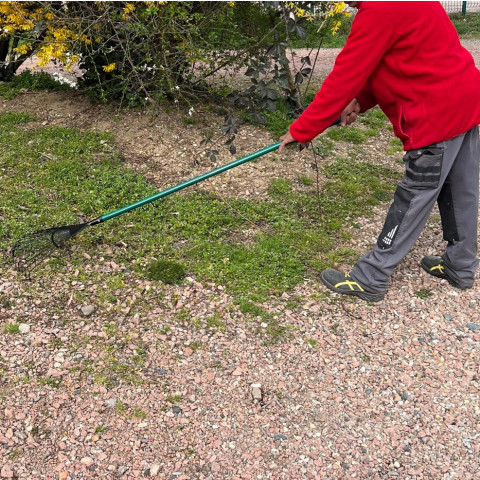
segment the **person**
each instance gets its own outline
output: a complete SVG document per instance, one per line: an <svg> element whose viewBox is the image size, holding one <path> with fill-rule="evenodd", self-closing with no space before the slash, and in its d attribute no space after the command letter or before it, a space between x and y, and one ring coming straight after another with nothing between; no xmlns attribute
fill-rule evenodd
<svg viewBox="0 0 480 480"><path fill-rule="evenodd" d="M392 272L407 254L420 234L434 205L438 203L446 249L441 256L429 255L422 258L421 267L428 273L460 289L467 289L473 286L477 264L477 235L479 178L480 71L476 68L471 54L461 45L456 31L440 2L365 1L348 3L358 9L345 45L337 57L334 66L311 103L281 138L280 152L291 142L307 143L322 132L340 115L343 126L353 123L358 114L378 105L392 123L394 133L404 144L405 174L397 187L382 230L373 249L358 260L349 274L330 269L321 273L323 283L336 293L353 295L368 301L381 301L386 293Z"/></svg>

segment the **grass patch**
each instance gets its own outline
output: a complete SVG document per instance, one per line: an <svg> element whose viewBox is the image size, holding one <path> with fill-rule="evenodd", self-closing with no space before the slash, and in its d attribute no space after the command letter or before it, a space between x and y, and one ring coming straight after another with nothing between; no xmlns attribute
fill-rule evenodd
<svg viewBox="0 0 480 480"><path fill-rule="evenodd" d="M416 294L418 297L422 299L426 299L432 296L433 294L433 292L431 290L427 289L422 289L418 291L417 290Z"/></svg>
<svg viewBox="0 0 480 480"><path fill-rule="evenodd" d="M20 332L19 325L15 323L9 323L5 326L4 331L5 333L12 334L19 334Z"/></svg>
<svg viewBox="0 0 480 480"><path fill-rule="evenodd" d="M387 154L391 155L405 151L402 142L397 138L392 138L390 141L390 146L386 151Z"/></svg>
<svg viewBox="0 0 480 480"><path fill-rule="evenodd" d="M357 121L361 124L365 125L369 128L376 129L385 127L389 122L389 121L385 114L377 107L369 110L365 112L359 116Z"/></svg>
<svg viewBox="0 0 480 480"><path fill-rule="evenodd" d="M379 134L378 129L374 128L369 128L365 130L353 127L347 127L345 128L332 128L326 131L326 134L328 137L336 142L343 141L359 145L364 143L371 137L377 136Z"/></svg>
<svg viewBox="0 0 480 480"><path fill-rule="evenodd" d="M294 118L288 111L285 105L281 102L277 102L277 110L273 112L268 111L262 112L265 119L265 127L272 133L275 138L277 138L285 134L288 130L291 123L293 122Z"/></svg>
<svg viewBox="0 0 480 480"><path fill-rule="evenodd" d="M267 200L230 199L228 204L214 195L200 190L168 196L154 205L146 206L87 230L72 240L73 249L67 260L64 254L37 273L47 278L53 272L64 271L67 265L81 266L84 261L83 251L93 256L104 247L109 247L121 241L129 247L110 254L117 264L126 264L128 269L153 281L176 283L182 280L187 270L201 281L211 281L225 286L229 293L252 302L263 301L273 294L279 294L294 287L307 276L310 268L322 268L334 261L352 261L356 253L341 247L345 227L356 216L368 214L370 207L391 197L392 186L398 175L395 171L350 159L336 159L319 173L328 179L319 195L313 188L301 188L298 192L288 180L272 179ZM83 218L94 218L157 192L141 176L125 168L111 144L112 138L106 134L56 127L33 127L27 125L32 119L27 113L4 113L0 118L0 165L4 178L0 186L0 248L7 249L20 236L35 230L56 225L79 223ZM113 292L124 287L121 274L108 278L107 287L98 289L97 300L106 303L114 303ZM257 234L245 244L240 233L258 226ZM334 143L323 135L319 146L328 153ZM131 382L130 373L118 366L116 374L122 380ZM107 335L115 335L115 329L106 324ZM211 323L208 328L221 330L224 326ZM312 186L311 180L303 179L302 184ZM151 258L163 258L152 262Z"/></svg>
<svg viewBox="0 0 480 480"><path fill-rule="evenodd" d="M466 13L465 19L461 13L450 14L449 16L456 29L458 34L461 39L471 39L480 38L480 13Z"/></svg>
<svg viewBox="0 0 480 480"><path fill-rule="evenodd" d="M178 284L185 276L185 271L184 267L180 263L163 260L156 260L158 261L151 262L148 266L146 273L147 278L151 280L155 280L160 281L167 284Z"/></svg>

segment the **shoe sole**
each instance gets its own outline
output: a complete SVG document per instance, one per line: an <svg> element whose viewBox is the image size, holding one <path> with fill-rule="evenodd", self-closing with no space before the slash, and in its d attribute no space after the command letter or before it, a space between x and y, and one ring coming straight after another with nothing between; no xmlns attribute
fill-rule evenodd
<svg viewBox="0 0 480 480"><path fill-rule="evenodd" d="M384 294L374 294L365 292L355 291L341 290L337 288L329 282L321 274L322 281L326 287L335 292L340 294L344 294L354 296L366 301L377 302L384 300Z"/></svg>

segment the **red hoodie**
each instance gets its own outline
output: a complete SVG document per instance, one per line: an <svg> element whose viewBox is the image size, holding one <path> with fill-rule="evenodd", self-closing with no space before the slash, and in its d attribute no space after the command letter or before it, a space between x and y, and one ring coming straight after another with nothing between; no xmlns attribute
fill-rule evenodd
<svg viewBox="0 0 480 480"><path fill-rule="evenodd" d="M480 124L480 71L476 68L471 54L461 45L456 31L440 2L426 2L367 1L361 2L345 46L338 56L333 69L323 83L314 100L290 127L290 132L297 141L304 143L311 140L330 126L354 97L358 99L362 112L378 104L392 123L395 135L402 140L406 151L453 138Z"/></svg>

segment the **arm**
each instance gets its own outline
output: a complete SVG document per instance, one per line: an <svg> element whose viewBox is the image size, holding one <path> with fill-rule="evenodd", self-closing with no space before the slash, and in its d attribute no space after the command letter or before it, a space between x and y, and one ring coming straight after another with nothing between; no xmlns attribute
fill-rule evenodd
<svg viewBox="0 0 480 480"><path fill-rule="evenodd" d="M308 142L327 128L348 105L351 99L361 97L361 110L364 111L376 104L373 95L368 91L369 78L394 42L394 26L401 8L387 5L391 2L364 2L359 11L353 23L351 32L343 49L338 56L332 71L325 80L314 100L300 116L290 127L289 134L296 140L303 143Z"/></svg>
<svg viewBox="0 0 480 480"><path fill-rule="evenodd" d="M343 111L341 115L339 124L342 126L350 125L351 123L355 122L357 116L361 109L359 102L354 98L347 107ZM296 141L288 131L287 134L283 135L280 139L282 143L279 148L279 153L283 150L288 143L292 143ZM338 121L334 123L338 125Z"/></svg>

